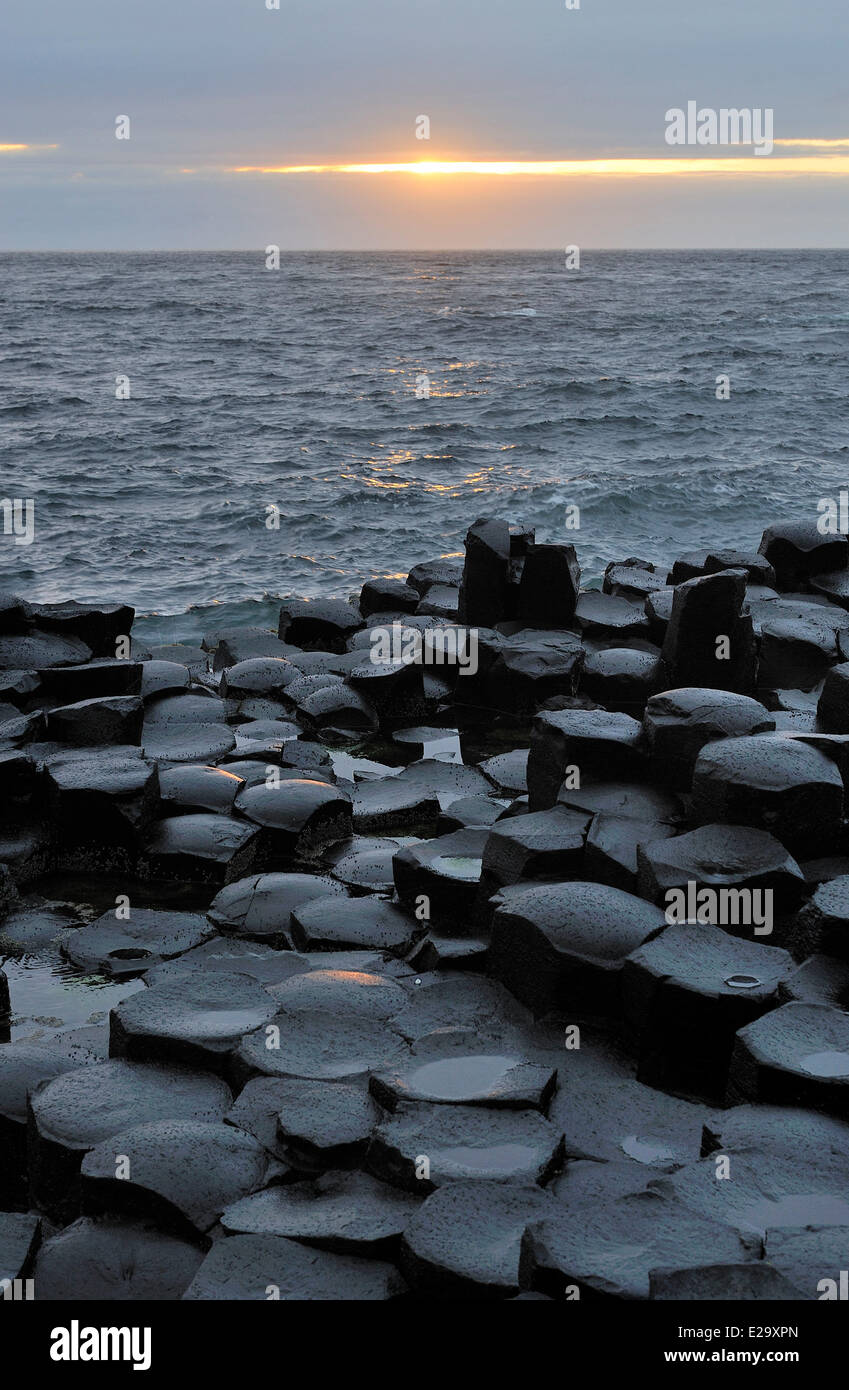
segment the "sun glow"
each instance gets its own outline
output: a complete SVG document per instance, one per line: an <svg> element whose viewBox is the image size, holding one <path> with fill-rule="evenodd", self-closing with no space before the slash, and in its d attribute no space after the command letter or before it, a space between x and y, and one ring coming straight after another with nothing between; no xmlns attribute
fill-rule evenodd
<svg viewBox="0 0 849 1390"><path fill-rule="evenodd" d="M748 175L752 174L817 175L849 175L849 156L834 155L755 158L742 155L737 157L665 158L628 158L533 161L501 161L425 160L413 162L296 165L245 165L230 169L231 173L271 175L341 174L362 175L409 174L419 176L495 176L566 177L589 176L616 177L658 177L697 174ZM784 144L795 143L849 148L848 141L775 142Z"/></svg>

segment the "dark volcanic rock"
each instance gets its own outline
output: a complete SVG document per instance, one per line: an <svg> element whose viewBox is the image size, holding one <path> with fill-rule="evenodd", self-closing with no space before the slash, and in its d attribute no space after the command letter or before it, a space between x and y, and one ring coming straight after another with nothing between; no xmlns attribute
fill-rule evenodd
<svg viewBox="0 0 849 1390"><path fill-rule="evenodd" d="M347 1301L381 1301L394 1298L405 1291L405 1286L396 1269L388 1263L311 1249L275 1234L233 1235L213 1245L184 1296L185 1300L268 1301L270 1297L282 1301L338 1301L342 1290Z"/></svg>
<svg viewBox="0 0 849 1390"><path fill-rule="evenodd" d="M644 729L654 769L663 782L682 789L689 789L696 760L705 744L723 738L752 735L774 730L776 722L763 705L749 697L726 691L693 687L667 691L654 696L647 703L644 720Z"/></svg>
<svg viewBox="0 0 849 1390"><path fill-rule="evenodd" d="M843 803L843 783L836 765L817 749L774 733L755 736L726 739L709 744L698 756L693 776L693 806L696 819L703 822L722 822L753 826L772 832L793 855L823 853L836 848L839 837Z"/></svg>
<svg viewBox="0 0 849 1390"><path fill-rule="evenodd" d="M278 631L278 638L304 650L320 650L338 653L345 652L347 638L364 624L357 608L341 600L331 599L299 600L285 600L281 607Z"/></svg>
<svg viewBox="0 0 849 1390"><path fill-rule="evenodd" d="M410 613L414 612L421 596L418 590L400 580L391 578L380 578L364 583L360 594L359 605L362 615L367 618L373 613L397 610Z"/></svg>
<svg viewBox="0 0 849 1390"><path fill-rule="evenodd" d="M795 1286L770 1263L752 1263L711 1265L693 1269L655 1269L650 1272L650 1298L655 1301L729 1301L737 1303L755 1301L796 1301L803 1297Z"/></svg>
<svg viewBox="0 0 849 1390"><path fill-rule="evenodd" d="M828 536L821 533L816 522L785 523L769 526L763 534L758 551L775 569L777 588L784 590L795 590L812 575L846 568L849 561L849 545L845 536L839 535Z"/></svg>
<svg viewBox="0 0 849 1390"><path fill-rule="evenodd" d="M236 796L245 781L228 768L189 765L161 770L159 776L160 799L172 811L227 813L231 810Z"/></svg>
<svg viewBox="0 0 849 1390"><path fill-rule="evenodd" d="M518 615L520 619L543 626L566 626L572 621L580 590L580 566L573 546L560 544L538 544L531 542L527 550L522 568L518 594Z"/></svg>
<svg viewBox="0 0 849 1390"><path fill-rule="evenodd" d="M109 911L87 926L68 929L59 934L59 944L64 955L82 970L107 974L114 978L124 978L141 973L206 941L214 935L214 929L203 916L190 913L133 908L128 920L119 920L114 911Z"/></svg>
<svg viewBox="0 0 849 1390"><path fill-rule="evenodd" d="M543 810L555 805L560 788L572 768L572 783L578 786L599 777L626 777L641 772L643 765L642 731L639 723L628 715L603 711L567 710L540 714L533 720L528 767L529 804L532 810Z"/></svg>
<svg viewBox="0 0 849 1390"><path fill-rule="evenodd" d="M837 733L849 733L849 662L843 662L832 667L826 675L824 684L817 707L817 715L824 729Z"/></svg>
<svg viewBox="0 0 849 1390"><path fill-rule="evenodd" d="M465 561L460 588L458 614L461 622L487 627L493 627L508 616L509 569L511 550L510 525L505 521L484 518L476 521L467 533L465 540Z"/></svg>
<svg viewBox="0 0 849 1390"><path fill-rule="evenodd" d="M481 881L482 894L489 897L503 886L527 879L580 877L584 860L584 844L590 820L586 814L556 805L550 809L502 820L491 829L483 850Z"/></svg>
<svg viewBox="0 0 849 1390"><path fill-rule="evenodd" d="M576 1286L581 1298L594 1294L617 1298L648 1299L651 1270L697 1270L719 1263L737 1264L755 1256L737 1233L722 1224L705 1220L678 1203L649 1191L599 1203L578 1212L565 1203L558 1211L528 1227L523 1242L520 1269L520 1282L555 1293Z"/></svg>
<svg viewBox="0 0 849 1390"><path fill-rule="evenodd" d="M276 1011L276 1003L255 980L245 974L198 971L191 975L157 984L122 1001L110 1014L110 1052L113 1057L124 1057L134 1061L177 1062L226 1074L230 1055L244 1037L269 1021Z"/></svg>
<svg viewBox="0 0 849 1390"><path fill-rule="evenodd" d="M474 1105L497 1109L532 1109L546 1112L557 1082L557 1072L546 1066L525 1062L521 1056L468 1050L469 1039L448 1033L435 1033L416 1048L416 1055L399 1068L377 1072L370 1079L370 1090L385 1109L393 1111L409 1103Z"/></svg>
<svg viewBox="0 0 849 1390"><path fill-rule="evenodd" d="M738 1104L742 1101L806 1106L848 1118L849 1114L849 1015L836 1008L819 1004L789 1003L742 1029L738 1034L730 1069L728 1093L729 1104Z"/></svg>
<svg viewBox="0 0 849 1390"><path fill-rule="evenodd" d="M663 667L658 654L627 648L609 648L586 655L581 675L581 687L592 698L609 710L641 715L647 701L663 682Z"/></svg>
<svg viewBox="0 0 849 1390"><path fill-rule="evenodd" d="M281 781L279 786L259 785L243 789L235 799L234 809L261 829L257 849L262 867L317 857L326 846L343 839L351 834L351 801L345 792L326 783L304 778Z"/></svg>
<svg viewBox="0 0 849 1390"><path fill-rule="evenodd" d="M593 818L586 837L584 853L584 876L630 893L639 893L638 869L638 853L640 846L676 836L677 827L662 821L641 821L631 817L598 813Z"/></svg>
<svg viewBox="0 0 849 1390"><path fill-rule="evenodd" d="M414 915L423 898L427 900L428 915L424 920L455 928L461 933L469 929L481 874L483 852L489 833L483 828L465 830L429 841L422 841L398 850L393 857L394 882L401 906Z"/></svg>
<svg viewBox="0 0 849 1390"><path fill-rule="evenodd" d="M107 696L83 701L51 710L47 717L47 733L49 738L58 742L84 747L107 745L131 745L140 743L142 726L143 706L141 699L135 696Z"/></svg>
<svg viewBox="0 0 849 1390"><path fill-rule="evenodd" d="M374 897L326 897L304 903L292 909L291 937L296 949L304 951L326 951L372 949L400 954L408 949L417 924L397 908L382 899Z"/></svg>
<svg viewBox="0 0 849 1390"><path fill-rule="evenodd" d="M46 668L39 676L44 693L60 705L69 705L97 697L137 695L141 693L143 667L142 663L123 659L102 658L80 665Z"/></svg>
<svg viewBox="0 0 849 1390"><path fill-rule="evenodd" d="M849 875L842 875L820 885L809 902L804 905L788 932L787 945L800 960L817 952L849 962Z"/></svg>
<svg viewBox="0 0 849 1390"><path fill-rule="evenodd" d="M518 1292L521 1242L526 1226L555 1208L551 1196L535 1185L480 1181L476 1182L455 1182L432 1193L411 1218L404 1233L400 1264L411 1286L426 1295L461 1298L511 1298Z"/></svg>
<svg viewBox="0 0 849 1390"><path fill-rule="evenodd" d="M299 669L289 661L279 657L257 657L240 662L227 668L221 680L221 694L239 699L249 695L279 695L300 677Z"/></svg>
<svg viewBox="0 0 849 1390"><path fill-rule="evenodd" d="M40 1239L41 1223L37 1216L28 1213L0 1212L0 1284L27 1276L31 1271L32 1261Z"/></svg>
<svg viewBox="0 0 849 1390"><path fill-rule="evenodd" d="M633 896L604 885L582 882L568 882L526 888L522 885L506 889L495 901L489 969L537 1015L577 1008L586 1013L616 1011L619 999L619 973L626 957L667 922L661 910Z"/></svg>
<svg viewBox="0 0 849 1390"><path fill-rule="evenodd" d="M312 1181L302 1181L292 1185L272 1187L236 1203L225 1212L221 1223L228 1232L262 1234L294 1238L307 1245L344 1254L371 1256L391 1255L419 1204L415 1198L376 1180L367 1173L328 1172Z"/></svg>
<svg viewBox="0 0 849 1390"><path fill-rule="evenodd" d="M623 965L622 982L624 1016L635 1037L640 1080L666 1090L683 1090L723 1098L736 1031L777 1005L780 982L792 972L792 960L786 951L757 942L736 940L716 926L687 924L671 927L633 953Z"/></svg>
<svg viewBox="0 0 849 1390"><path fill-rule="evenodd" d="M117 639L130 634L135 612L132 607L116 603L103 605L84 603L69 600L64 602L32 605L32 617L37 627L56 633L67 639L80 641L89 646L96 657L115 657Z"/></svg>
<svg viewBox="0 0 849 1390"><path fill-rule="evenodd" d="M143 876L195 880L216 884L230 883L244 876L253 867L257 857L257 840L259 833L257 826L216 814L188 814L159 821L153 828L143 848L140 872Z"/></svg>
<svg viewBox="0 0 849 1390"><path fill-rule="evenodd" d="M796 862L779 841L767 832L746 826L726 825L706 825L670 840L645 843L638 852L641 891L644 896L665 906L669 889L686 889L689 882L701 887L735 886L740 888L772 890L779 914L788 911L797 903L805 885L804 875ZM751 934L752 928L741 922L739 932L735 931L736 924L730 921L719 924L739 935Z"/></svg>
<svg viewBox="0 0 849 1390"><path fill-rule="evenodd" d="M380 1110L363 1085L347 1085L340 1082L283 1078L279 1080L261 1079L250 1082L249 1086L274 1085L277 1102L275 1149L295 1167L303 1171L317 1171L352 1168L361 1166L371 1134L381 1118ZM293 1234L279 1230L278 1234Z"/></svg>
<svg viewBox="0 0 849 1390"><path fill-rule="evenodd" d="M158 775L155 767L126 749L108 751L103 755L51 759L44 774L46 803L52 820L63 842L69 844L99 844L133 846L152 821L158 802Z"/></svg>
<svg viewBox="0 0 849 1390"><path fill-rule="evenodd" d="M377 1177L422 1196L447 1183L493 1179L504 1182L542 1185L562 1166L563 1140L556 1127L534 1111L486 1110L482 1108L446 1105L416 1105L400 1110L376 1130L368 1151L368 1167Z"/></svg>
<svg viewBox="0 0 849 1390"><path fill-rule="evenodd" d="M298 873L271 873L257 875L229 884L216 895L209 909L209 919L221 932L232 933L244 938L288 947L291 912L317 899L345 895L344 887L327 876Z"/></svg>
<svg viewBox="0 0 849 1390"><path fill-rule="evenodd" d="M746 693L754 687L756 656L751 620L740 615L747 582L745 572L735 570L686 581L676 588L672 611L663 646L663 658L668 674L668 684L677 687L698 687L726 689Z"/></svg>
<svg viewBox="0 0 849 1390"><path fill-rule="evenodd" d="M33 628L23 635L0 635L0 667L17 671L29 671L91 662L93 650L83 642L71 636L65 637L54 633Z"/></svg>
<svg viewBox="0 0 849 1390"><path fill-rule="evenodd" d="M188 1234L208 1232L227 1207L263 1185L269 1158L260 1144L248 1134L221 1123L167 1120L136 1125L99 1143L86 1154L81 1164L81 1200L86 1215L112 1214L154 1219L164 1226L189 1227Z"/></svg>
<svg viewBox="0 0 849 1390"><path fill-rule="evenodd" d="M35 1277L39 1300L70 1302L85 1301L173 1301L181 1298L201 1265L203 1254L196 1244L164 1234L148 1226L82 1218L42 1245L36 1262Z"/></svg>
<svg viewBox="0 0 849 1390"><path fill-rule="evenodd" d="M78 1200L78 1173L85 1152L133 1124L165 1119L219 1121L231 1103L231 1092L221 1079L171 1066L146 1065L115 1059L102 1063L80 1067L39 1084L29 1096L30 1181L35 1204L56 1219L72 1219Z"/></svg>

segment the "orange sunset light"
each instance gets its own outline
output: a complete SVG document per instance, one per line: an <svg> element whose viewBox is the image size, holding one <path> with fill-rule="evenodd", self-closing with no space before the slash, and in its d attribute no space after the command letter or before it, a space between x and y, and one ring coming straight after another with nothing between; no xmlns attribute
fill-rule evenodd
<svg viewBox="0 0 849 1390"><path fill-rule="evenodd" d="M363 175L410 174L422 176L447 175L573 177L577 176L650 177L698 174L736 174L849 175L849 156L825 155L761 158L748 156L683 158L628 158L531 161L506 161L424 160L412 162L295 165L247 165L234 167L228 172L268 175L342 174ZM833 141L832 145L849 147L849 141ZM822 145L827 142L797 142Z"/></svg>

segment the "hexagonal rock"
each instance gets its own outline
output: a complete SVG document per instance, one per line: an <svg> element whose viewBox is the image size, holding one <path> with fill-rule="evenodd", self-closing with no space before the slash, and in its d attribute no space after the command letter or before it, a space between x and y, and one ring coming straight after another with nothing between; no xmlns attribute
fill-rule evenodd
<svg viewBox="0 0 849 1390"><path fill-rule="evenodd" d="M416 589L401 580L392 578L378 578L364 583L360 594L359 607L363 616L367 617L376 612L386 612L394 610L405 612L414 612L421 596Z"/></svg>
<svg viewBox="0 0 849 1390"><path fill-rule="evenodd" d="M535 1111L490 1110L459 1105L417 1105L401 1108L375 1131L367 1155L368 1167L377 1177L422 1196L449 1182L492 1180L502 1182L544 1185L563 1163L563 1138L559 1130Z"/></svg>
<svg viewBox="0 0 849 1390"><path fill-rule="evenodd" d="M9 669L19 671L41 670L59 666L88 663L92 658L91 648L77 638L63 636L31 627L25 634L0 636L0 669Z"/></svg>
<svg viewBox="0 0 849 1390"><path fill-rule="evenodd" d="M823 535L815 521L777 524L765 529L758 550L775 569L777 588L787 591L797 589L812 575L846 568L849 561L849 545L844 535Z"/></svg>
<svg viewBox="0 0 849 1390"><path fill-rule="evenodd" d="M417 1199L375 1179L367 1173L328 1172L311 1181L272 1187L235 1203L223 1214L222 1225L227 1232L264 1234L294 1238L309 1246L345 1254L379 1257L394 1254L399 1239L419 1205Z"/></svg>
<svg viewBox="0 0 849 1390"><path fill-rule="evenodd" d="M808 959L783 983L780 993L781 1002L799 1001L809 1003L820 1003L833 1005L849 1011L849 960L843 960L815 953ZM788 944L792 946L792 939Z"/></svg>
<svg viewBox="0 0 849 1390"><path fill-rule="evenodd" d="M298 668L286 659L278 657L256 657L238 663L227 668L223 674L220 687L222 695L240 699L250 695L278 695L301 676Z"/></svg>
<svg viewBox="0 0 849 1390"><path fill-rule="evenodd" d="M141 691L142 697L146 700L155 695L183 691L189 688L191 681L191 675L187 667L179 662L156 660L147 660L142 663Z"/></svg>
<svg viewBox="0 0 849 1390"><path fill-rule="evenodd" d="M80 968L89 972L105 974L117 979L137 975L210 939L214 934L214 929L204 916L192 913L142 909L132 909L129 920L117 920L114 910L107 912L89 925L68 929L59 933L58 942L64 956Z"/></svg>
<svg viewBox="0 0 849 1390"><path fill-rule="evenodd" d="M758 673L758 686L767 688L772 687L809 691L818 685L827 674L829 667L840 659L837 635L832 626L795 619L783 619L777 613L774 619L765 618L760 625L761 634Z"/></svg>
<svg viewBox="0 0 849 1390"><path fill-rule="evenodd" d="M570 769L577 769L577 778L570 772L570 780L583 783L603 777L627 778L641 773L644 761L641 725L626 714L592 710L566 710L538 714L532 723L528 770L529 805L532 811L547 809L555 804L560 789Z"/></svg>
<svg viewBox="0 0 849 1390"><path fill-rule="evenodd" d="M433 834L440 809L439 799L434 794L389 777L357 783L353 798L353 826L357 833Z"/></svg>
<svg viewBox="0 0 849 1390"><path fill-rule="evenodd" d="M181 811L220 814L228 814L232 808L235 797L244 784L244 780L226 768L188 765L160 770L159 779L160 798L171 812Z"/></svg>
<svg viewBox="0 0 849 1390"><path fill-rule="evenodd" d="M259 1074L317 1080L337 1080L357 1078L406 1052L406 1045L389 1020L401 1010L407 995L393 980L366 972L330 970L316 970L287 979L281 985L271 987L267 996L279 1010L270 1025L244 1038L238 1052L235 1073L241 1080Z"/></svg>
<svg viewBox="0 0 849 1390"><path fill-rule="evenodd" d="M485 706L499 712L530 715L548 699L556 696L571 697L576 690L584 653L576 633L525 629L506 637L493 634L495 640L486 640L479 633L479 669L477 675L467 675L458 681L454 692L456 703Z"/></svg>
<svg viewBox="0 0 849 1390"><path fill-rule="evenodd" d="M121 696L135 696L141 694L143 663L124 659L98 659L81 665L47 668L40 675L41 686L45 694L60 705L67 706L94 698Z"/></svg>
<svg viewBox="0 0 849 1390"><path fill-rule="evenodd" d="M110 1014L110 1055L137 1061L175 1062L201 1067L223 1074L227 1072L229 1057L244 1037L272 1019L276 1009L275 1002L253 978L238 973L206 972L199 970L185 977L157 984L125 999Z"/></svg>
<svg viewBox="0 0 849 1390"><path fill-rule="evenodd" d="M381 1112L363 1085L351 1085L330 1081L283 1078L251 1081L247 1086L274 1085L277 1104L275 1150L295 1168L307 1172L360 1167L372 1133L381 1118Z"/></svg>
<svg viewBox="0 0 849 1390"><path fill-rule="evenodd" d="M71 845L93 843L133 847L152 820L157 808L159 783L156 767L138 757L116 755L99 757L51 760L44 773L45 797L51 819L63 843Z"/></svg>
<svg viewBox="0 0 849 1390"><path fill-rule="evenodd" d="M292 910L291 939L298 951L324 951L346 949L373 949L401 956L409 947L418 924L385 900L374 897L343 898L337 897L310 901Z"/></svg>
<svg viewBox="0 0 849 1390"><path fill-rule="evenodd" d="M413 1215L404 1232L400 1259L402 1270L412 1287L426 1295L461 1298L512 1298L519 1290L519 1266L522 1238L528 1223L542 1218L555 1207L551 1195L537 1186L481 1181L477 1182L454 1182L433 1192Z"/></svg>
<svg viewBox="0 0 849 1390"><path fill-rule="evenodd" d="M86 1215L108 1214L155 1220L159 1225L187 1234L208 1232L228 1206L262 1186L268 1165L268 1154L254 1138L228 1125L174 1120L148 1122L128 1129L98 1144L86 1154L81 1166L81 1201Z"/></svg>
<svg viewBox="0 0 849 1390"><path fill-rule="evenodd" d="M520 1264L520 1283L559 1294L570 1286L578 1286L581 1298L594 1294L627 1299L648 1299L652 1270L697 1270L717 1264L740 1264L756 1254L732 1228L697 1216L678 1202L650 1191L593 1204L582 1210L558 1203L559 1210L527 1227L522 1244Z"/></svg>
<svg viewBox="0 0 849 1390"><path fill-rule="evenodd" d="M664 782L681 789L689 789L697 756L707 744L718 739L756 734L775 730L775 720L763 705L749 697L726 691L692 687L666 691L651 698L647 703L643 725L654 769Z"/></svg>
<svg viewBox="0 0 849 1390"><path fill-rule="evenodd" d="M818 719L824 729L830 732L841 733L849 733L849 662L843 662L834 666L827 672L817 708Z"/></svg>
<svg viewBox="0 0 849 1390"><path fill-rule="evenodd" d="M662 652L668 675L668 682L672 687L698 686L746 692L754 687L756 656L751 619L740 615L747 581L744 571L731 570L686 581L676 587L670 620L665 634Z"/></svg>
<svg viewBox="0 0 849 1390"><path fill-rule="evenodd" d="M265 942L284 947L288 947L291 913L295 908L321 898L345 896L344 886L327 876L302 873L270 873L255 875L229 884L218 893L211 903L208 914L210 920L220 932L237 934L241 938Z"/></svg>
<svg viewBox="0 0 849 1390"><path fill-rule="evenodd" d="M757 736L725 739L709 744L698 756L693 775L693 811L696 821L749 825L772 832L795 856L827 853L838 844L843 804L843 783L836 765L821 752L798 741L769 734Z"/></svg>
<svg viewBox="0 0 849 1390"><path fill-rule="evenodd" d="M587 878L631 893L638 893L638 850L642 845L675 836L678 827L659 821L640 821L632 817L616 816L599 813L593 817L585 842L584 857L584 873Z"/></svg>
<svg viewBox="0 0 849 1390"><path fill-rule="evenodd" d="M498 519L480 518L469 529L465 538L465 560L459 594L459 621L491 627L508 616L508 602L510 582L509 569L511 553L511 529L509 523Z"/></svg>
<svg viewBox="0 0 849 1390"><path fill-rule="evenodd" d="M809 583L815 594L825 597L831 603L843 609L849 609L849 575L846 570L838 571L811 576Z"/></svg>
<svg viewBox="0 0 849 1390"><path fill-rule="evenodd" d="M568 882L527 888L520 884L504 890L495 900L490 953L490 972L537 1015L577 1007L583 1012L615 1012L619 1001L619 975L626 957L667 923L661 910L613 887L586 882Z"/></svg>
<svg viewBox="0 0 849 1390"><path fill-rule="evenodd" d="M231 1236L214 1244L183 1297L187 1301L267 1301L271 1296L280 1301L338 1301L341 1295L348 1301L381 1301L396 1298L407 1288L397 1270L389 1263L310 1248L281 1236L264 1234Z"/></svg>
<svg viewBox="0 0 849 1390"><path fill-rule="evenodd" d="M774 1229L766 1231L765 1258L778 1275L790 1283L795 1299L836 1301L844 1298L845 1279L842 1272L845 1268L846 1229L842 1224L828 1229Z"/></svg>
<svg viewBox="0 0 849 1390"><path fill-rule="evenodd" d="M11 1281L26 1276L31 1270L32 1261L40 1239L41 1223L38 1217L28 1213L0 1212L0 1281Z"/></svg>
<svg viewBox="0 0 849 1390"><path fill-rule="evenodd" d="M427 758L407 765L393 780L400 785L418 789L429 795L436 795L442 808L446 809L461 797L485 795L491 791L491 785L479 768Z"/></svg>
<svg viewBox="0 0 849 1390"><path fill-rule="evenodd" d="M323 861L330 869L332 877L355 893L378 892L390 894L394 888L393 867L393 858L399 847L398 840L385 837L370 837L356 836L330 848L323 857Z"/></svg>
<svg viewBox="0 0 849 1390"><path fill-rule="evenodd" d="M707 1120L703 1129L702 1152L706 1156L717 1152L746 1155L767 1174L772 1164L796 1164L799 1172L815 1170L823 1181L845 1184L849 1175L849 1126L841 1120L814 1111L788 1106L741 1104L731 1109L718 1112Z"/></svg>
<svg viewBox="0 0 849 1390"><path fill-rule="evenodd" d="M437 835L449 834L462 829L491 827L502 814L504 807L497 801L482 797L463 797L451 803L447 810L441 812L437 822Z"/></svg>
<svg viewBox="0 0 849 1390"><path fill-rule="evenodd" d="M441 557L437 559L423 562L414 566L407 577L407 585L414 589L420 596L424 595L431 586L439 584L446 584L459 587L463 572L463 565L459 560L448 557Z"/></svg>
<svg viewBox="0 0 849 1390"><path fill-rule="evenodd" d="M480 769L492 784L500 796L518 796L527 793L527 771L528 749L517 748L507 753L496 755L479 764Z"/></svg>
<svg viewBox="0 0 849 1390"><path fill-rule="evenodd" d="M624 1017L634 1037L639 1061L638 1080L661 1089L693 1092L722 1099L736 1031L777 1005L779 985L792 972L793 962L787 951L757 942L737 940L716 926L690 924L671 927L633 953L623 965L621 981Z"/></svg>
<svg viewBox="0 0 849 1390"><path fill-rule="evenodd" d="M849 875L843 875L821 884L808 902L803 906L788 932L787 944L799 960L817 953L849 962Z"/></svg>
<svg viewBox="0 0 849 1390"><path fill-rule="evenodd" d="M503 886L527 879L552 878L571 878L582 874L584 858L584 843L591 819L586 814L557 805L550 809L514 817L498 822L490 831L485 843L482 860L481 897L490 897Z"/></svg>
<svg viewBox="0 0 849 1390"><path fill-rule="evenodd" d="M469 930L481 875L482 857L489 833L486 829L469 829L428 841L422 841L398 850L393 857L393 871L396 890L402 907L413 915L420 904L420 899L427 898L430 922L455 928L461 933Z"/></svg>
<svg viewBox="0 0 849 1390"><path fill-rule="evenodd" d="M572 621L580 590L581 573L574 546L562 544L538 544L530 542L524 559L518 593L518 617L523 620L538 623L543 626L566 626Z"/></svg>
<svg viewBox="0 0 849 1390"><path fill-rule="evenodd" d="M638 851L640 893L648 899L665 907L675 901L669 897L670 890L687 890L688 884L695 883L697 892L703 887L731 886L753 890L769 890L773 893L775 915L783 915L796 905L805 888L805 878L797 862L772 834L748 826L711 824L673 838L644 843ZM754 932L753 922L746 923L742 898L735 901L742 913L739 921L732 917L715 923L738 936L769 935L765 931ZM714 917L704 914L698 920L716 921ZM682 920L674 915L670 920Z"/></svg>
<svg viewBox="0 0 849 1390"><path fill-rule="evenodd" d="M849 1014L828 1005L789 1003L744 1028L738 1033L729 1075L728 1102L735 1105L745 1101L806 1106L845 1118L849 1117Z"/></svg>
<svg viewBox="0 0 849 1390"><path fill-rule="evenodd" d="M584 591L579 596L575 612L575 620L579 628L589 636L608 639L620 639L649 636L649 626L642 603L634 603L625 598L596 591Z"/></svg>
<svg viewBox="0 0 849 1390"><path fill-rule="evenodd" d="M637 782L608 781L572 789L565 782L558 794L557 803L581 811L592 816L601 813L612 817L632 819L646 823L663 822L674 826L683 820L684 810L680 798L668 790Z"/></svg>
<svg viewBox="0 0 849 1390"><path fill-rule="evenodd" d="M345 643L348 637L364 625L359 609L346 602L336 599L294 600L285 600L281 606L278 630L278 638L304 650L316 650L343 653L346 649Z"/></svg>
<svg viewBox="0 0 849 1390"><path fill-rule="evenodd" d="M29 1095L30 1184L35 1204L57 1220L72 1219L78 1203L80 1164L87 1150L134 1124L167 1119L218 1122L233 1101L229 1087L219 1078L173 1066L160 1066L113 1059L106 1062L80 1067L37 1085Z"/></svg>
<svg viewBox="0 0 849 1390"><path fill-rule="evenodd" d="M91 747L106 745L132 745L140 743L143 714L143 704L139 696L111 696L89 699L50 710L47 716L47 733L49 739L76 746Z"/></svg>
<svg viewBox="0 0 849 1390"><path fill-rule="evenodd" d="M581 690L609 710L640 715L644 709L647 701L664 682L664 670L658 654L627 648L609 648L586 654L581 675Z"/></svg>
<svg viewBox="0 0 849 1390"><path fill-rule="evenodd" d="M602 592L627 598L631 601L640 602L651 592L666 586L665 571L659 572L652 563L631 559L620 562L611 562L605 569L602 585Z"/></svg>
<svg viewBox="0 0 849 1390"><path fill-rule="evenodd" d="M161 820L155 824L143 847L139 868L140 876L169 879L187 879L215 884L227 884L239 879L252 869L257 858L259 829L256 825L237 821L228 816L212 814L188 814Z"/></svg>
<svg viewBox="0 0 849 1390"><path fill-rule="evenodd" d="M93 1052L80 1044L73 1043L66 1034L63 1040L6 1042L0 1049L0 1176L0 1200L14 1206L27 1206L27 1163L26 1146L27 1096L39 1083L97 1060Z"/></svg>
<svg viewBox="0 0 849 1390"><path fill-rule="evenodd" d="M650 1299L654 1301L771 1301L797 1301L805 1296L772 1265L762 1261L754 1263L714 1265L691 1270L657 1269L650 1272Z"/></svg>
<svg viewBox="0 0 849 1390"><path fill-rule="evenodd" d="M235 733L224 723L194 723L188 722L145 724L142 731L142 745L144 756L155 762L178 763L196 763L216 760L231 752L236 746Z"/></svg>
<svg viewBox="0 0 849 1390"><path fill-rule="evenodd" d="M557 1071L550 1067L527 1062L518 1054L488 1052L480 1045L472 1051L466 1036L452 1040L451 1033L437 1034L416 1048L416 1054L398 1068L378 1071L370 1079L370 1090L384 1108L391 1111L409 1103L477 1105L495 1109L533 1109L545 1113L557 1082Z"/></svg>
<svg viewBox="0 0 849 1390"><path fill-rule="evenodd" d="M257 850L261 867L277 867L286 862L316 858L325 847L351 834L351 800L345 792L324 782L301 778L282 781L277 787L261 784L243 789L235 799L234 809L261 829Z"/></svg>
<svg viewBox="0 0 849 1390"><path fill-rule="evenodd" d="M196 1242L179 1239L144 1226L113 1220L101 1221L82 1218L44 1243L38 1253L34 1276L39 1300L74 1302L81 1301L173 1301L181 1298L201 1265L203 1253Z"/></svg>
<svg viewBox="0 0 849 1390"><path fill-rule="evenodd" d="M527 1046L527 1027L531 1021L528 1013L501 984L482 975L453 973L422 978L408 992L406 1005L391 1021L398 1032L429 1054L436 1048L453 1045L459 1029L461 1036L457 1045L468 1051L471 1037L476 1045L482 1042L490 1052L493 1039L498 1038L498 1050ZM452 1034L451 1039L444 1036L449 1029Z"/></svg>

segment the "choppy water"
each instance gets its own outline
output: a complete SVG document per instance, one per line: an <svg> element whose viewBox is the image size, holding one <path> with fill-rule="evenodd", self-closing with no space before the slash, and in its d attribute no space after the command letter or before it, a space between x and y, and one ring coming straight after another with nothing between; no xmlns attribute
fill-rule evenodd
<svg viewBox="0 0 849 1390"><path fill-rule="evenodd" d="M469 521L489 512L532 523L543 540L561 537L566 505L579 504L583 524L575 539L587 579L597 578L608 559L633 554L662 560L702 543L751 547L768 519L816 514L816 502L849 482L847 367L849 345L849 252L586 253L579 273L566 271L562 254L307 254L285 257L280 271L266 271L263 253L0 255L0 431L3 496L35 499L36 540L28 547L0 535L0 585L41 599L122 597L143 613L188 616L155 625L166 637L190 636L211 626L207 606L220 603L213 620L263 617L277 594L349 593L373 574L403 574L417 560L460 551ZM716 376L731 374L731 400L715 400ZM131 400L115 400L117 375L130 377ZM265 526L269 503L280 507L280 530ZM416 399L417 378L429 376L431 399Z"/></svg>

